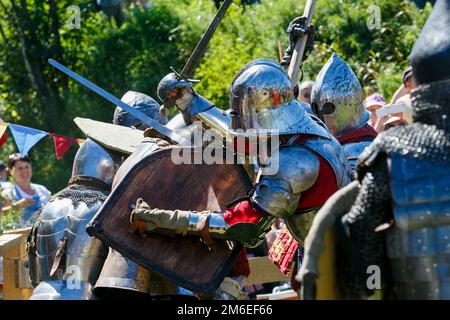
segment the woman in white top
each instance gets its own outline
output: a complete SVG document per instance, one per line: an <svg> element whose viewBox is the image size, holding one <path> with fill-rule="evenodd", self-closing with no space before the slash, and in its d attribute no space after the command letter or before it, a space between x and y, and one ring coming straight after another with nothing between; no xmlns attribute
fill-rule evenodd
<svg viewBox="0 0 450 320"><path fill-rule="evenodd" d="M22 156L19 154L14 154L9 157L8 167L15 182L11 183L2 183L2 192L6 199L10 202L9 204L21 210L20 222L19 223L20 227L24 227L31 226L36 219L38 210L42 207L49 201L51 193L45 186L38 184L31 183L32 173L32 169L30 161L27 156Z"/></svg>

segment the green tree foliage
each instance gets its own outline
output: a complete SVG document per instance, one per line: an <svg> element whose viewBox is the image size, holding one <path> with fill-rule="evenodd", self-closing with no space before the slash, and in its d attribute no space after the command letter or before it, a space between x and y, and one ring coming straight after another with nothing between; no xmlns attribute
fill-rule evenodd
<svg viewBox="0 0 450 320"><path fill-rule="evenodd" d="M54 58L119 97L128 90L142 91L156 98L156 88L160 79L170 71L171 65L179 72L216 11L213 0L153 0L148 8L136 7L124 9L125 23L119 28L94 7L95 1L76 1L81 10L81 29L72 29L67 22L71 13L66 10L74 2L66 0L0 0L0 116L6 121L74 137L83 137L72 121L75 115L110 122L114 110L112 105L51 67L47 62L47 58ZM409 53L430 9L423 13L411 2L404 0L318 0L314 21L316 32L315 50L304 64L304 79L313 79L334 50L354 68L367 94L378 90L388 98L399 85L402 70L407 66ZM258 58L278 59L278 47L287 48L286 28L290 20L303 12L303 0L261 0L262 4L243 7L236 0L219 27L197 69L194 77L202 80L195 89L224 109L228 108L229 86L235 74L245 63ZM53 154L53 142L48 138L36 146L30 153L34 166L34 180L45 185L54 192L63 187L69 178L72 161L76 148L74 148L59 162ZM369 11L371 5L378 6L381 14L380 27L369 31L367 22L371 17ZM0 151L0 159L15 149L11 137Z"/></svg>
<svg viewBox="0 0 450 320"><path fill-rule="evenodd" d="M74 29L66 22L71 13L67 11L71 1L58 1L55 15L51 13L51 7L43 1L1 1L0 11L5 17L1 26L3 35L0 47L0 110L2 118L8 122L16 123L68 136L84 138L71 119L77 116L111 122L114 106L53 68L47 62L48 58L54 58L119 97L129 90L136 90L155 96L157 85L162 76L170 71L169 66L181 67L180 62L195 44L200 32L189 38L189 33L181 32L179 18L164 3L146 11L138 7L126 12L127 20L119 29L108 21L103 14L95 11L89 0L78 4L81 9L81 29ZM53 154L53 142L49 137L35 147L30 153L34 167L33 180L46 185L53 192L63 187L70 176L72 160L76 151L75 147L59 162ZM5 159L15 148L12 138L0 150L1 158ZM52 25L54 19L57 19L58 31L54 33L45 26ZM32 79L37 76L41 78L42 87L36 86ZM22 55L24 40L27 44L28 55ZM183 42L179 43L173 40L183 36ZM32 70L27 69L28 62L34 65ZM12 12L15 7L17 11L17 16ZM22 27L18 29L19 21Z"/></svg>
<svg viewBox="0 0 450 320"><path fill-rule="evenodd" d="M408 56L430 10L428 6L424 14L412 2L403 0L365 0L355 1L332 0L328 1L318 1L313 20L316 29L315 49L303 65L304 79L314 79L321 68L335 50L353 69L363 85L366 95L379 90L388 100L401 83L401 73L408 64ZM197 75L203 81L195 88L224 108L228 108L229 98L229 85L237 71L246 63L253 59L262 58L278 60L277 46L280 41L284 50L288 46L287 37L284 31L291 20L303 12L303 3L307 1L289 0L264 0L262 5L255 5L247 8L243 15L241 7L233 6L219 29L218 36L213 38L209 50L198 70ZM367 26L371 24L370 6L377 6L380 10L380 26L371 30Z"/></svg>

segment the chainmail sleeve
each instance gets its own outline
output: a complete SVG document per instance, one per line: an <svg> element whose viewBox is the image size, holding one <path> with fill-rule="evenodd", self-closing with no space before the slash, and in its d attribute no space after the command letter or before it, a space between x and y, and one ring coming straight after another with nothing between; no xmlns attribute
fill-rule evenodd
<svg viewBox="0 0 450 320"><path fill-rule="evenodd" d="M337 246L337 253L338 281L342 296L346 299L365 299L375 292L368 288L367 281L372 273L366 271L369 266L374 265L379 266L381 271L381 287L385 288L389 281L387 277L389 264L386 255L384 232L375 232L376 228L392 220L392 210L390 202L390 185L386 153L376 154L376 158L372 160L370 166L363 168L360 173L361 188L356 200L349 213L344 216L336 225L338 237Z"/></svg>

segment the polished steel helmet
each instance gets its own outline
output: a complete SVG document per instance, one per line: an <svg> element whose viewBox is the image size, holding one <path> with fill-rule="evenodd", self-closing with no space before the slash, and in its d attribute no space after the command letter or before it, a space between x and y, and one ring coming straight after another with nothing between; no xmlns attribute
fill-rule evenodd
<svg viewBox="0 0 450 320"><path fill-rule="evenodd" d="M334 136L338 136L346 132L363 126L370 120L370 113L364 108L362 98L362 88L356 76L350 67L334 52L331 57L323 67L316 78L311 95L311 104L314 111L327 125L329 129Z"/></svg>
<svg viewBox="0 0 450 320"><path fill-rule="evenodd" d="M167 117L164 115L162 107L157 103L154 99L147 95L139 92L129 91L120 99L131 107L143 113L154 120L155 120L162 124L166 124L168 121ZM121 107L117 106L114 113L113 120L113 124L129 127L133 127L142 130L144 130L149 127L146 123L144 123L139 119L134 116L127 111L122 109Z"/></svg>
<svg viewBox="0 0 450 320"><path fill-rule="evenodd" d="M72 177L79 176L94 177L104 182L108 185L112 185L112 181L119 166L118 159L104 148L90 139L86 139L77 152L75 156L72 171Z"/></svg>
<svg viewBox="0 0 450 320"><path fill-rule="evenodd" d="M295 97L294 91L295 87L291 82L284 69L278 64L270 60L255 60L245 65L240 71L231 85L231 128L230 133L233 135L238 135L238 129L244 130L248 136L249 131L253 131L256 135L260 132L279 135L300 133L316 135L326 137L330 137L328 131L314 121L308 114L305 107Z"/></svg>

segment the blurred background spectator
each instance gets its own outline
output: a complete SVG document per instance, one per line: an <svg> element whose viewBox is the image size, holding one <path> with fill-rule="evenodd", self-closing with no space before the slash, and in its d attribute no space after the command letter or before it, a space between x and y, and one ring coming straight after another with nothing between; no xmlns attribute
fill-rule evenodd
<svg viewBox="0 0 450 320"><path fill-rule="evenodd" d="M306 103L311 104L311 94L312 88L314 85L314 81L312 81L308 80L310 81L305 81L300 84L299 87L299 94L298 99L303 102Z"/></svg>
<svg viewBox="0 0 450 320"><path fill-rule="evenodd" d="M2 195L5 197L7 206L20 210L19 222L17 227L24 227L31 226L36 219L38 210L48 202L51 194L47 188L39 184L31 183L32 171L31 162L27 156L22 156L19 154L12 154L9 159L8 166L14 182L5 182L2 186ZM8 208L4 208L6 211Z"/></svg>
<svg viewBox="0 0 450 320"><path fill-rule="evenodd" d="M376 111L381 108L385 106L385 101L383 97L379 94L378 93L374 93L366 98L364 104L366 109L371 113L371 117L369 121L369 124L374 128L376 124L378 119Z"/></svg>
<svg viewBox="0 0 450 320"><path fill-rule="evenodd" d="M7 166L6 166L4 162L0 160L0 184L7 181L8 175L9 175Z"/></svg>
<svg viewBox="0 0 450 320"><path fill-rule="evenodd" d="M378 119L375 126L375 131L380 132L386 130L394 126L399 125L405 125L413 123L412 116L412 108L411 99L408 93L400 98L394 103L385 106L377 111ZM380 111L382 115L380 117Z"/></svg>
<svg viewBox="0 0 450 320"><path fill-rule="evenodd" d="M397 100L406 95L410 93L412 89L414 89L416 85L414 80L413 71L411 66L410 66L406 69L405 69L402 75L402 81L403 83L397 90L394 94L391 100L391 103L395 103Z"/></svg>

